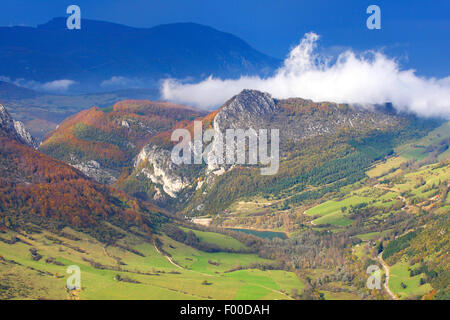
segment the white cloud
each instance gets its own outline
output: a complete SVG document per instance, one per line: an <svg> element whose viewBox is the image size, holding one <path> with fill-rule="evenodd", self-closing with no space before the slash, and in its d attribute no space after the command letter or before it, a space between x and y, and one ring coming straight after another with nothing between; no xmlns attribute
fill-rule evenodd
<svg viewBox="0 0 450 320"><path fill-rule="evenodd" d="M397 62L381 53L372 51L358 55L351 50L347 50L339 55L334 62L316 53L316 48L318 37L315 33L308 33L296 47L291 50L283 65L274 76L265 79L258 77L242 77L236 80L223 80L210 77L198 83L191 84L172 79L165 80L161 87L161 93L164 99L205 108L213 108L222 104L228 99L243 89L255 89L268 92L277 98L301 97L318 101L329 101L342 103L379 104L391 101L398 110L412 112L422 116L442 116L450 119L450 77L439 79L418 77L413 70L401 70Z"/></svg>
<svg viewBox="0 0 450 320"><path fill-rule="evenodd" d="M39 88L44 91L57 92L62 92L67 91L67 90L71 85L75 84L75 81L66 79L61 79L63 80L56 80L42 84Z"/></svg>

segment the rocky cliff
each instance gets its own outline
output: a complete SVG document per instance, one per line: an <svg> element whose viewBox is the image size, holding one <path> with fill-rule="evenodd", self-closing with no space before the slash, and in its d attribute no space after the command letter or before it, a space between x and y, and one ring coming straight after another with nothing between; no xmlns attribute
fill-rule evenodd
<svg viewBox="0 0 450 320"><path fill-rule="evenodd" d="M0 128L5 132L12 138L21 142L37 150L38 145L37 141L31 135L22 122L13 120L9 113L4 106L0 103Z"/></svg>
<svg viewBox="0 0 450 320"><path fill-rule="evenodd" d="M157 185L161 185L165 193L174 199L181 190L189 185L189 181L183 175L181 171L182 168L174 164L171 160L171 156L170 151L160 148L154 145L146 145L137 156L134 165L136 171L135 175L143 175Z"/></svg>

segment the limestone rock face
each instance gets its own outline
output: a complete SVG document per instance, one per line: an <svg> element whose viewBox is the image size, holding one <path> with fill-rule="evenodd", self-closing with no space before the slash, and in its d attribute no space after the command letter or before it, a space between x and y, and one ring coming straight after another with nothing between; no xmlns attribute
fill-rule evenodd
<svg viewBox="0 0 450 320"><path fill-rule="evenodd" d="M15 121L14 119L13 124L14 122L14 127L17 133L21 138L23 142L32 147L35 149L39 148L38 147L38 143L26 128L24 124L20 121Z"/></svg>
<svg viewBox="0 0 450 320"><path fill-rule="evenodd" d="M5 132L13 138L35 149L38 147L38 143L29 132L26 128L22 122L13 120L11 116L4 106L0 103L0 129L4 130Z"/></svg>
<svg viewBox="0 0 450 320"><path fill-rule="evenodd" d="M102 168L100 164L96 160L92 160L81 162L77 161L75 157L71 157L71 165L81 171L88 176L99 182L107 184L113 184L117 179L113 173L106 169Z"/></svg>
<svg viewBox="0 0 450 320"><path fill-rule="evenodd" d="M228 101L215 117L214 122L218 129L227 129L232 128L237 129L252 128L256 129L266 122L269 117L279 111L279 107L271 96L267 93L260 92L255 90L244 90L229 101Z"/></svg>
<svg viewBox="0 0 450 320"><path fill-rule="evenodd" d="M226 129L241 129L245 130L252 129L257 130L270 128L269 122L273 115L278 113L280 109L270 94L254 90L243 90L241 93L235 96L226 103L216 115L213 122L213 126L216 136L221 136L225 139ZM215 175L222 175L226 169L225 165L220 164L217 155L221 153L219 147L213 144L211 151L207 154L208 162L208 173L212 173Z"/></svg>
<svg viewBox="0 0 450 320"><path fill-rule="evenodd" d="M240 94L236 95L223 106L214 118L214 129L223 131L227 129L247 129L251 128L256 130L263 129L278 129L280 133L280 140L298 140L317 136L334 134L343 128L362 130L366 128L381 129L398 124L399 118L395 115L386 112L381 108L375 106L363 108L355 106L325 102L316 102L299 98L295 98L280 100L273 99L270 94L253 90L243 90ZM296 108L297 112L289 111Z"/></svg>
<svg viewBox="0 0 450 320"><path fill-rule="evenodd" d="M156 184L161 185L165 193L171 197L176 198L178 193L183 189L189 185L189 181L183 177L179 167L174 164L171 159L171 155L170 151L149 144L143 148L136 158L134 166L138 175L142 174Z"/></svg>

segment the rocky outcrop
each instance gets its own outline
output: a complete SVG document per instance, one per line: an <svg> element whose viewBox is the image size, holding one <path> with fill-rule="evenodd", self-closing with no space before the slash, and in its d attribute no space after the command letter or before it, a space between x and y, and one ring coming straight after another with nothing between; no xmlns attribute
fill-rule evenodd
<svg viewBox="0 0 450 320"><path fill-rule="evenodd" d="M267 119L271 117L271 115L276 114L280 109L270 94L254 90L244 90L239 94L234 97L226 103L216 116L214 120L215 129L222 130L232 128L236 129L245 128L254 128L256 129L267 123Z"/></svg>
<svg viewBox="0 0 450 320"><path fill-rule="evenodd" d="M269 128L268 120L281 110L273 98L269 94L255 90L243 90L242 92L231 99L222 107L215 117L213 123L213 128L215 132L215 136L225 138L226 129L242 129L246 130L251 128L257 130L261 128L265 129ZM212 173L215 175L222 175L226 170L226 166L220 163L217 155L222 152L214 143L211 150L207 155L208 163L207 173Z"/></svg>
<svg viewBox="0 0 450 320"><path fill-rule="evenodd" d="M34 148L35 149L37 149L39 145L38 143L30 133L22 122L14 120L13 123L14 123L14 127L17 133L20 137L24 143Z"/></svg>
<svg viewBox="0 0 450 320"><path fill-rule="evenodd" d="M152 181L154 184L161 185L165 193L171 197L176 198L178 193L190 184L188 180L182 176L181 167L174 164L171 160L171 156L170 151L149 144L143 148L136 158L134 166L138 176L142 174Z"/></svg>
<svg viewBox="0 0 450 320"><path fill-rule="evenodd" d="M0 103L0 129L7 133L10 137L23 143L35 149L38 147L38 143L32 136L26 128L22 122L13 120L11 116L4 106Z"/></svg>
<svg viewBox="0 0 450 320"><path fill-rule="evenodd" d="M97 161L93 160L86 161L82 162L78 162L72 155L71 160L71 165L81 171L88 176L92 178L98 182L108 184L112 184L117 181L117 178L108 170L101 168L101 165Z"/></svg>
<svg viewBox="0 0 450 320"><path fill-rule="evenodd" d="M273 99L270 94L253 90L245 90L231 99L221 108L214 119L214 129L223 131L230 128L237 129L280 129L280 138L297 140L322 135L334 134L345 127L358 130L373 129L384 129L398 124L400 118L394 114L386 112L379 108L373 107L362 107L325 102L316 102L299 98L295 98L280 100Z"/></svg>

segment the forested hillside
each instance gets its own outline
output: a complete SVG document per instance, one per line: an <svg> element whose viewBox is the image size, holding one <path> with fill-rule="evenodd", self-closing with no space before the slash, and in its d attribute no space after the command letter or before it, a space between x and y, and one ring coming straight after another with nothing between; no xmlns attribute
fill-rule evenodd
<svg viewBox="0 0 450 320"><path fill-rule="evenodd" d="M30 222L52 230L57 230L69 226L82 230L104 241L112 241L120 236L120 232L109 226L107 222L122 228L128 228L134 226L150 232L157 227L159 223L165 219L162 214L162 210L153 205L146 203L141 203L122 192L98 183L87 177L78 170L58 160L53 159L23 144L0 127L0 187L1 191L0 202L0 208L1 226L15 230L26 229Z"/></svg>
<svg viewBox="0 0 450 320"><path fill-rule="evenodd" d="M102 108L95 107L81 112L63 121L57 129L48 135L40 147L41 151L55 158L62 160L75 166L86 174L101 182L112 183L118 178L123 168L132 166L133 159L146 142L153 136L172 127L183 121L191 120L202 115L202 113L176 104L149 101L145 100L126 100L107 108Z"/></svg>

